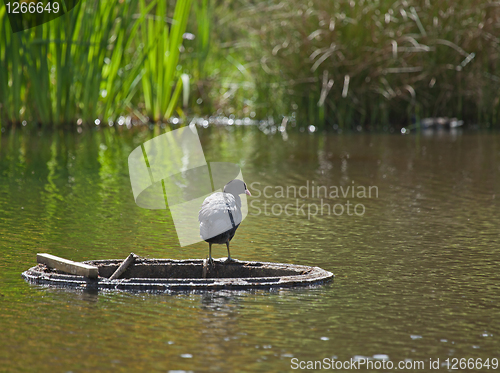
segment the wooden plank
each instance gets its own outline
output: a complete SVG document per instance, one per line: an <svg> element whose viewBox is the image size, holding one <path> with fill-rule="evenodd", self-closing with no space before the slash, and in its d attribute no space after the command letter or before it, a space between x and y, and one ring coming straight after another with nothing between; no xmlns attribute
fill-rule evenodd
<svg viewBox="0 0 500 373"><path fill-rule="evenodd" d="M65 273L84 276L90 278L98 278L98 269L97 267L78 262L76 262L52 255L44 253L37 253L37 263L41 263L44 264L50 268L56 269Z"/></svg>
<svg viewBox="0 0 500 373"><path fill-rule="evenodd" d="M130 265L135 261L136 255L132 252L121 264L114 273L110 276L109 280L118 279L121 275Z"/></svg>

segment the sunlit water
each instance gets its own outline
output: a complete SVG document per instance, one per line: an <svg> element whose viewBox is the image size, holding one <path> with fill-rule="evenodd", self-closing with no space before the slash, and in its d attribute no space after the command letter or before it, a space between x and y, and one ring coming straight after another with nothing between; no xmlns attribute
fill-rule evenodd
<svg viewBox="0 0 500 373"><path fill-rule="evenodd" d="M232 255L238 259L316 265L335 273L335 282L322 287L267 291L164 294L86 293L28 285L19 274L35 264L36 252L46 252L75 260L125 258L130 252L149 257L176 258L201 258L207 256L207 243L180 248L171 218L166 212L141 209L134 202L128 175L127 157L134 148L154 135L150 132L116 134L111 130L89 131L79 135L12 133L2 134L0 153L0 370L8 372L87 372L246 371L279 372L291 370L291 359L316 360L335 357L340 361L376 356L396 362L407 360L428 362L440 358L500 358L500 267L500 135L492 133L448 133L406 136L379 134L334 135L305 133L267 136L253 128L225 128L198 129L207 160L239 163L252 192L250 211L232 242ZM341 195L312 196L313 183ZM336 210L308 217L322 204L337 205ZM214 246L215 257L227 255L224 246ZM371 198L357 192L372 185ZM296 186L297 196L287 195L286 187ZM357 195L341 196L353 185ZM339 212L350 201L350 215Z"/></svg>

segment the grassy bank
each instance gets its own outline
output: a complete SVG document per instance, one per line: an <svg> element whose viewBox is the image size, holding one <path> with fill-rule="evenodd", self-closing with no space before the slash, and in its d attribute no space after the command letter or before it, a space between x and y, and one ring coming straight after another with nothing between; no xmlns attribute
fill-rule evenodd
<svg viewBox="0 0 500 373"><path fill-rule="evenodd" d="M359 0L313 0L306 2L291 0L287 1L256 2L246 1L246 5L235 13L231 26L244 33L246 42L244 48L250 47L254 52L248 60L258 94L258 112L260 116L296 113L297 119L325 126L336 125L343 126L362 125L373 127L387 123L406 124L410 121L429 116L459 117L469 123L499 126L500 115L500 3L488 0L476 2L469 0L456 1L380 0L371 1Z"/></svg>

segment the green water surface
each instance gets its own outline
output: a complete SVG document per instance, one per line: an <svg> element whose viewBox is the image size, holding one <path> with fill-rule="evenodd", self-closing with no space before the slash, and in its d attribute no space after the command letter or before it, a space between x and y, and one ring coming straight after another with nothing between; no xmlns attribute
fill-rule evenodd
<svg viewBox="0 0 500 373"><path fill-rule="evenodd" d="M205 258L209 246L204 242L180 248L171 216L164 210L145 210L135 205L129 179L127 159L132 150L154 135L148 131L117 132L113 129L85 131L81 134L8 132L1 135L0 159L0 372L283 372L292 370L292 362L335 358L340 361L365 358L388 359L396 365L400 361L425 361L427 372L429 359L465 358L500 359L500 135L493 133L439 133L410 135L289 133L286 142L281 134L265 135L253 127L198 129L207 161L239 163L251 191L249 214L233 238L231 255L240 260L268 261L319 266L336 274L334 282L321 287L249 292L223 291L202 293L158 294L114 292L90 293L28 285L20 274L35 264L37 252L45 252L75 260L124 258L131 252L147 257L172 258ZM279 194L282 188L308 186L309 195L303 195ZM327 213L326 206L351 204L350 213ZM339 197L311 194L318 185L329 192L339 190ZM225 246L214 246L215 257L226 256ZM323 203L323 214L307 217L308 209L312 213ZM357 194L341 194L354 185ZM372 186L371 196L357 193Z"/></svg>

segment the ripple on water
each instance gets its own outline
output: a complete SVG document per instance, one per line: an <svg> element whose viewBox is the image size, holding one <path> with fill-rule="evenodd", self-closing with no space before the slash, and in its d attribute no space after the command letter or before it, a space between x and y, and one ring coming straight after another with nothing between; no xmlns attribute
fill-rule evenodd
<svg viewBox="0 0 500 373"><path fill-rule="evenodd" d="M218 129L200 131L206 158L226 162L244 161L245 180L265 186L288 185L299 187L314 180L317 185L369 185L378 187L378 198L348 198L365 206L364 216L321 214L309 217L293 209L293 216L256 213L254 205L230 245L237 259L317 265L336 274L334 283L309 289L286 289L269 291L190 293L167 295L115 293L85 293L28 286L19 274L34 264L36 252L44 251L78 260L126 257L131 251L143 256L181 258L207 256L206 243L180 248L169 212L140 209L134 203L128 178L127 157L130 151L152 136L145 132L132 139L101 131L74 137L51 133L40 137L2 136L0 151L0 252L0 314L0 356L7 356L6 371L25 371L35 366L41 371L190 371L288 371L291 359L314 360L332 356L341 361L354 357L398 361L454 356L490 357L499 350L499 327L491 321L500 317L498 253L500 135L466 134L456 137L389 136L377 134L350 136L291 133L287 142L246 129L228 132ZM261 200L272 204L297 204L296 198L272 197ZM320 204L321 198L300 198L299 204ZM225 256L225 247L215 246L216 256ZM347 197L328 201L345 205Z"/></svg>

